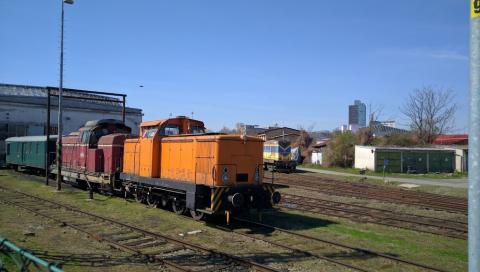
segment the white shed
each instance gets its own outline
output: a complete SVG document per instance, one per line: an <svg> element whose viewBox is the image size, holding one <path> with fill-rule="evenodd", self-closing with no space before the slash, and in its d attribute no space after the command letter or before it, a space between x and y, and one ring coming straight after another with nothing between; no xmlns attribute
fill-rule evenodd
<svg viewBox="0 0 480 272"><path fill-rule="evenodd" d="M312 164L324 165L323 164L323 152L320 150L314 150L313 152L312 150L311 160Z"/></svg>

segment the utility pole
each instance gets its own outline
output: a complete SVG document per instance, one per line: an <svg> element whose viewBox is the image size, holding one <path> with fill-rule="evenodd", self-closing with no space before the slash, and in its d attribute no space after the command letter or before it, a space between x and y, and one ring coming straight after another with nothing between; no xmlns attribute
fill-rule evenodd
<svg viewBox="0 0 480 272"><path fill-rule="evenodd" d="M468 266L470 272L475 272L480 271L480 179L480 88L480 0L470 0L471 15L470 22L470 113L469 136L469 168L468 174L469 178L468 199L468 254Z"/></svg>
<svg viewBox="0 0 480 272"><path fill-rule="evenodd" d="M57 190L59 191L61 190L62 174L61 176L62 154L62 136L63 132L62 113L63 109L62 108L62 102L63 80L63 67L64 45L64 7L65 3L68 4L73 4L73 0L61 0L61 30L60 67L60 76L58 98L58 125L57 152L56 156L57 164Z"/></svg>
<svg viewBox="0 0 480 272"><path fill-rule="evenodd" d="M45 185L49 186L49 177L50 155L50 151L49 146L50 148L50 108L51 104L50 95L50 88L47 87L47 122L45 130L46 135L45 156Z"/></svg>

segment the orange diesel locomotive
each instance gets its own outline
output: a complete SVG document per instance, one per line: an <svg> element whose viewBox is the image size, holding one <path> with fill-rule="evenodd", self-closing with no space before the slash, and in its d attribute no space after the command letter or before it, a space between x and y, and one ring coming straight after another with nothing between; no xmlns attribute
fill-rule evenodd
<svg viewBox="0 0 480 272"><path fill-rule="evenodd" d="M138 201L146 202L152 205L171 206L175 213L182 214L188 210L194 219L200 219L206 214L226 214L228 222L230 213L234 211L244 211L252 208L260 210L266 208L270 208L280 201L280 194L274 191L272 184L262 183L263 171L263 140L255 137L235 135L211 134L206 133L203 122L181 116L172 119L144 122L140 125L140 137L135 139L127 139L124 144L123 169L119 176L126 193L132 193Z"/></svg>

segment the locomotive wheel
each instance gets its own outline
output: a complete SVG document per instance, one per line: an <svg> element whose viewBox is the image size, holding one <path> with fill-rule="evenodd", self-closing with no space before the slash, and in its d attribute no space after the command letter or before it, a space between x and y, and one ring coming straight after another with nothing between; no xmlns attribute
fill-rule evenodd
<svg viewBox="0 0 480 272"><path fill-rule="evenodd" d="M155 198L152 194L148 194L146 198L147 205L152 208L154 208L158 207L159 202L158 198Z"/></svg>
<svg viewBox="0 0 480 272"><path fill-rule="evenodd" d="M175 214L180 215L184 214L186 210L186 208L183 204L176 201L171 201L172 205L172 209Z"/></svg>
<svg viewBox="0 0 480 272"><path fill-rule="evenodd" d="M168 198L163 196L162 195L160 203L163 208L166 208L168 204Z"/></svg>
<svg viewBox="0 0 480 272"><path fill-rule="evenodd" d="M190 214L193 219L198 221L202 219L205 215L205 213L196 211L194 210L190 210Z"/></svg>
<svg viewBox="0 0 480 272"><path fill-rule="evenodd" d="M137 188L135 191L134 195L133 193L136 202L141 203L145 203L145 197L146 199L145 195L142 190L141 190Z"/></svg>

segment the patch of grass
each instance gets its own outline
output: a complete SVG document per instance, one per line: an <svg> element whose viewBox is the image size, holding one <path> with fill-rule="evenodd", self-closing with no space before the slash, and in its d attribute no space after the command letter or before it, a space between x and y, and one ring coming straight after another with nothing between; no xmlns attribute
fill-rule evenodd
<svg viewBox="0 0 480 272"><path fill-rule="evenodd" d="M302 219L301 223L306 227L298 231L304 234L341 243L369 249L380 252L397 256L403 259L407 259L451 271L465 271L467 267L467 241L430 234L395 228L372 224L367 224L352 222L348 220L329 216L286 210L280 215L269 215L265 220L271 224L286 228L289 228L290 220L296 220L297 216L302 214ZM331 223L320 225L314 223L319 220Z"/></svg>
<svg viewBox="0 0 480 272"><path fill-rule="evenodd" d="M461 172L447 173L434 173L416 174L398 173L394 173L386 172L385 175L387 177L410 178L415 179L462 179L468 177L468 173ZM353 168L329 167L325 167L320 165L312 164L301 164L300 167L331 171L352 174L360 174L360 170ZM378 176L382 177L384 176L383 172L377 172L369 170L365 170L365 176Z"/></svg>
<svg viewBox="0 0 480 272"><path fill-rule="evenodd" d="M20 270L19 267L17 267L16 263L9 257L1 252L0 253L0 267L4 268L6 272L7 271L13 271Z"/></svg>

